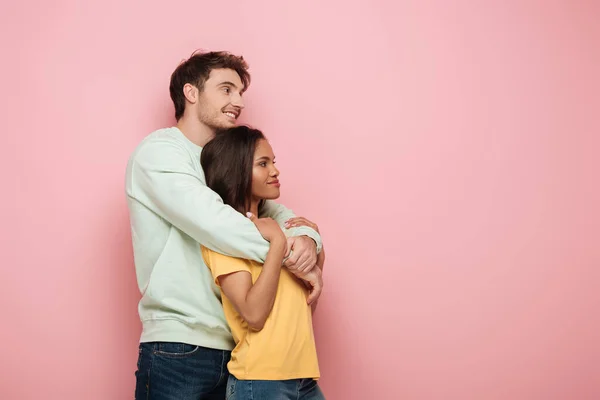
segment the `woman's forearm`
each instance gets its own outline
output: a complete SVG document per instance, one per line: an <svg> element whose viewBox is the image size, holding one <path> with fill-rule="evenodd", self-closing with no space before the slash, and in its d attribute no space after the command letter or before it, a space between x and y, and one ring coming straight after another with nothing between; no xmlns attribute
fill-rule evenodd
<svg viewBox="0 0 600 400"><path fill-rule="evenodd" d="M245 315L242 315L252 329L257 330L262 329L273 307L277 291L281 267L285 252L286 246L285 240L279 241L271 241L270 248L260 274L256 281L246 295L246 300Z"/></svg>

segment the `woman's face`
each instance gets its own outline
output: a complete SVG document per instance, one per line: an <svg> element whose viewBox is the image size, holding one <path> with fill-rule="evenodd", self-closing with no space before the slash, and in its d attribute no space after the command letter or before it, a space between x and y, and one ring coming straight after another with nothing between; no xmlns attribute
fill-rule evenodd
<svg viewBox="0 0 600 400"><path fill-rule="evenodd" d="M252 182L252 194L255 199L277 199L280 195L280 184L278 178L279 172L275 165L275 157L272 149L268 141L264 139L259 139L256 144L253 163Z"/></svg>

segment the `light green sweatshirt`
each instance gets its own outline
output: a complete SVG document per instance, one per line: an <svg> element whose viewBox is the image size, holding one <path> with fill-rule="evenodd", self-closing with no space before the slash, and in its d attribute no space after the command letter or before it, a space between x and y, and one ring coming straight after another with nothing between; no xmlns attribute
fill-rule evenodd
<svg viewBox="0 0 600 400"><path fill-rule="evenodd" d="M229 206L225 205L217 194L207 187L200 163L201 148L187 139L179 129L173 127L155 131L143 140L130 157L126 173L126 191L130 216L135 265L138 283L142 296L138 309L143 327L140 342L162 341L179 342L217 349L230 350L235 346L224 316L219 292L201 255L200 244L215 251L231 256L264 262L269 246L252 222ZM271 217L282 226L285 221L294 216L293 212L274 202L267 200L261 216ZM321 237L313 230L303 226L285 232L289 236L309 235L317 244L317 250L321 251Z"/></svg>

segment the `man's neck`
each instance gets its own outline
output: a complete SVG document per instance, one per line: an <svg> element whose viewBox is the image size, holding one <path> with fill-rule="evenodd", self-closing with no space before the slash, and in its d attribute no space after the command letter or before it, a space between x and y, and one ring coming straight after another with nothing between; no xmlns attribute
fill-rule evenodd
<svg viewBox="0 0 600 400"><path fill-rule="evenodd" d="M184 135L188 139L195 144L201 147L205 146L208 142L214 138L215 132L213 129L201 123L197 120L193 121L189 119L184 116L178 121L176 126Z"/></svg>

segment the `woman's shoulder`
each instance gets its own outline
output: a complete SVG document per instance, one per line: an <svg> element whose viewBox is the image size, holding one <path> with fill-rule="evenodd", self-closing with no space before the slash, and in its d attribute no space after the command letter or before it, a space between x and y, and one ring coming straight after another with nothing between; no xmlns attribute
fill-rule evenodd
<svg viewBox="0 0 600 400"><path fill-rule="evenodd" d="M200 245L202 256L205 262L209 267L213 266L217 264L236 264L240 265L243 264L248 267L261 265L250 260L228 256L210 249L202 245Z"/></svg>

